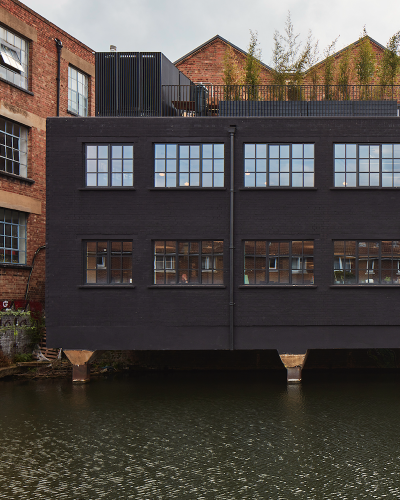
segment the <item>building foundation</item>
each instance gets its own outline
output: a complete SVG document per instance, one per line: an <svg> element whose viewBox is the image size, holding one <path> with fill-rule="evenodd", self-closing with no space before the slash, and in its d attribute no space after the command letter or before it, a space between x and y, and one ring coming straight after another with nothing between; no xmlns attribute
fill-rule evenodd
<svg viewBox="0 0 400 500"><path fill-rule="evenodd" d="M73 365L72 378L73 383L85 383L89 382L90 378L90 365L91 361L95 358L96 351L81 350L64 350L64 352L71 363Z"/></svg>
<svg viewBox="0 0 400 500"><path fill-rule="evenodd" d="M305 354L297 354L279 353L282 362L287 370L287 381L289 384L296 383L300 383L302 378L302 371L308 354L307 350Z"/></svg>

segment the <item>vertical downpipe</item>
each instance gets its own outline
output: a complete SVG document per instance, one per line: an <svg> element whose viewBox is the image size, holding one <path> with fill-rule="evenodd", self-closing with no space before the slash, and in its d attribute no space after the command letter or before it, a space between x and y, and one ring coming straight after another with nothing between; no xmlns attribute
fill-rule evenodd
<svg viewBox="0 0 400 500"><path fill-rule="evenodd" d="M57 66L57 115L55 116L60 116L60 86L61 82L60 77L61 57L61 50L63 46L62 41L56 38L55 37L55 42L56 44L58 57Z"/></svg>
<svg viewBox="0 0 400 500"><path fill-rule="evenodd" d="M234 350L234 137L236 129L235 126L230 126L228 130L230 135L230 242L229 246L230 254L230 265L229 269L230 273L230 310L229 319L230 331L229 340L230 350Z"/></svg>

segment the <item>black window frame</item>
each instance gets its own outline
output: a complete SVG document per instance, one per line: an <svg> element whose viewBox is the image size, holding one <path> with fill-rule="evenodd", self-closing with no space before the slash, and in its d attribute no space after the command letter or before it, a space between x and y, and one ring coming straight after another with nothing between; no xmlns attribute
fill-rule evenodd
<svg viewBox="0 0 400 500"><path fill-rule="evenodd" d="M199 285L216 286L224 284L224 240L210 240L204 239L200 240L190 239L168 240L165 239L161 240L153 240L152 244L153 250L153 286L177 285L182 286L189 285ZM207 266L203 268L203 259L210 259L210 256L212 261L212 267ZM210 242L212 246L211 252L203 251L203 243L205 247ZM198 251L191 251L193 245L198 245ZM161 242L164 247L164 252L157 251L157 248L161 248ZM187 244L187 253L180 250ZM223 261L219 268L218 266L219 257ZM167 247L172 248L175 246L174 251L167 251ZM167 266L166 262L173 263L173 266ZM197 267L191 264L197 260ZM158 277L163 276L162 284ZM158 266L159 261L163 263L163 266ZM204 278L211 276L211 281ZM184 264L187 256L187 265ZM198 278L196 280L196 271ZM170 279L167 278L169 273Z"/></svg>
<svg viewBox="0 0 400 500"><path fill-rule="evenodd" d="M123 239L119 238L113 239L106 239L87 239L83 241L83 250L84 270L83 281L84 285L95 286L116 286L114 287L132 285L133 281L133 242L131 238ZM96 244L96 252L90 256L95 257L96 267L89 267L89 244ZM123 274L125 270L122 266L123 257L130 257L130 268L126 269L128 276L128 281L123 281ZM121 243L121 251L116 255L112 256L112 243ZM120 257L121 267L112 267L112 258L118 256ZM117 282L113 281L113 271L119 271L120 273L121 281ZM106 281L99 281L98 276L98 272L106 272ZM99 244L106 243L107 247L105 251L99 251ZM89 273L92 273L95 272L96 280L88 280ZM124 249L123 247L125 243L130 244L130 250L124 253ZM104 259L105 264L99 264L99 258Z"/></svg>
<svg viewBox="0 0 400 500"><path fill-rule="evenodd" d="M85 185L85 187L96 189L97 188L117 188L121 189L126 188L132 188L134 185L134 156L135 152L134 143L119 142L107 142L103 143L99 142L89 142L84 144ZM124 153L124 147L132 147L132 158L128 157L112 158L112 147L122 147L122 156ZM122 161L122 171L112 171L113 160ZM103 146L108 148L108 153L107 157L99 157L99 147L103 147ZM124 172L123 169L124 168L123 164L124 160L132 162L132 170ZM107 161L107 171L105 172L99 170L99 161ZM113 174L121 174L121 184L113 184ZM88 156L88 147L96 147L96 157ZM104 175L107 174L107 184L99 184L99 175ZM88 175L96 175L96 184L88 184ZM131 174L131 184L124 184L124 174ZM89 162L90 161L96 162L96 170L88 170Z"/></svg>
<svg viewBox="0 0 400 500"><path fill-rule="evenodd" d="M243 146L244 177L243 184L245 188L257 188L266 189L270 188L277 189L286 189L290 188L305 189L315 187L315 143L311 142L294 143L279 143L275 142L259 143L244 143ZM279 153L281 147L289 147L289 157L283 157L270 157L270 147L279 146ZM277 160L279 161L288 159L288 168L287 172L279 170L275 171L271 171L271 160ZM302 156L293 156L293 146L302 146ZM305 146L313 146L313 157L305 157ZM257 156L257 146L265 146L266 149L265 156ZM293 169L294 160L302 160L302 170L296 170ZM305 170L305 160L313 160L312 172ZM295 175L302 175L302 185L294 185L293 179ZM312 174L313 184L305 184L305 174ZM278 175L279 180L278 184L271 184L270 179L270 175ZM257 160L265 162L265 170L257 170ZM281 184L281 175L288 174L289 184ZM247 156L247 146L254 146L254 156ZM265 177L264 185L258 184L257 175ZM249 164L254 161L254 170L249 170ZM248 178L252 179L251 175L254 175L254 183L248 181Z"/></svg>
<svg viewBox="0 0 400 500"><path fill-rule="evenodd" d="M315 254L315 241L311 239L306 239L302 240L298 239L247 239L243 241L243 254L244 258L243 277L243 282L244 286L250 285L265 286L294 286L298 285L307 286L313 286L315 282L315 268L314 264ZM257 243L262 245L265 244L265 253L257 253ZM254 244L254 253L246 252L246 244ZM281 245L288 245L288 251L287 255L280 253ZM305 243L312 244L312 253L305 253ZM270 249L271 245L278 245L278 253L270 253ZM297 252L293 253L293 247L299 244L301 242L301 253ZM302 266L293 268L294 259L300 259ZM281 259L287 259L288 267L285 269L280 263ZM281 281L281 276L285 271L288 277L288 281ZM261 278L263 272L266 279L259 279L257 283L257 272ZM306 275L310 275L309 283L305 278ZM253 266L250 266L251 260L253 258ZM250 273L254 273L253 281ZM294 280L294 275L298 278ZM297 279L301 276L301 280Z"/></svg>
<svg viewBox="0 0 400 500"><path fill-rule="evenodd" d="M335 239L333 242L333 285L350 286L374 286L378 285L393 286L400 286L400 240L364 239L349 239L343 240ZM386 247L391 242L391 251L390 255L382 250L385 243ZM338 252L335 248L336 244L343 244L343 252ZM354 252L346 251L349 244L354 244ZM366 262L365 268L360 268L360 261ZM383 263L390 261L389 267L384 268ZM396 246L398 250L398 254L397 259L394 253ZM374 245L378 247L376 252L371 251ZM360 248L365 248L365 251L360 252ZM338 259L341 267L336 265ZM361 274L365 280L360 280Z"/></svg>
<svg viewBox="0 0 400 500"><path fill-rule="evenodd" d="M154 188L177 188L184 189L193 188L204 189L225 188L225 143L221 142L203 142L199 143L193 142L177 142L175 143L154 143L153 147L154 159ZM174 157L167 158L167 147L176 147L176 153ZM204 146L212 146L212 156L208 157L204 156L203 149ZM223 157L215 156L214 150L216 145L223 147ZM203 175L211 175L212 181L212 185L203 185ZM175 161L175 170L168 173L168 168L167 161ZM191 155L191 147L199 147L199 154L198 158ZM212 161L212 170L204 170L204 161ZM157 146L163 146L165 152L163 157L157 155ZM198 172L191 170L192 161L196 162L197 159L199 162ZM181 148L189 147L189 155L186 157L181 156ZM199 180L199 184L191 184L191 175L196 176L198 173ZM181 161L188 160L188 170L184 171L181 167ZM222 170L215 170L215 162L222 160ZM215 185L216 175L223 180L222 185ZM175 183L170 185L167 178L172 178L175 173ZM164 168L162 171L159 166L164 162ZM183 182L187 173L187 182ZM164 182L160 182L163 178Z"/></svg>
<svg viewBox="0 0 400 500"><path fill-rule="evenodd" d="M361 143L350 142L352 143L333 143L333 177L334 187L343 189L354 188L373 189L400 188L400 143L381 142ZM369 156L365 157L360 156L360 147L378 147L378 157ZM336 156L336 146L344 146L345 150L345 156ZM384 156L383 149L384 146L392 146L392 156ZM356 151L355 156L347 156L347 148L355 145ZM392 169L387 171L383 170L385 160L391 160L392 164ZM391 185L384 185L383 179L385 175L389 176L390 173L392 180ZM369 166L368 170L361 170L360 164L363 160L368 161ZM378 174L378 184L371 184L371 174ZM376 159L378 164L378 170L371 170L371 160ZM360 177L369 175L369 180L368 184L360 183ZM347 169L347 165L354 161L355 165L355 170ZM344 170L337 170L340 161L344 161ZM394 169L396 159L398 164L398 168L397 173ZM399 151L395 157L394 146L396 146ZM398 174L398 184L395 183L395 174ZM349 180L354 176L355 182Z"/></svg>

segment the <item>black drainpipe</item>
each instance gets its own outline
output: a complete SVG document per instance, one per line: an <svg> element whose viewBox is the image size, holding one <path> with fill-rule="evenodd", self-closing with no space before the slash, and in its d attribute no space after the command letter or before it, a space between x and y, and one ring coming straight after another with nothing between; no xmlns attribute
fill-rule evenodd
<svg viewBox="0 0 400 500"><path fill-rule="evenodd" d="M236 129L235 126L231 126L228 130L230 135L230 202L230 241L229 245L230 255L230 265L229 269L230 273L230 313L229 317L230 333L229 338L230 350L234 350L234 137Z"/></svg>
<svg viewBox="0 0 400 500"><path fill-rule="evenodd" d="M57 116L60 116L59 111L60 113L60 76L61 56L61 50L63 46L62 42L59 39L55 38L55 41L57 49L58 59L57 80Z"/></svg>
<svg viewBox="0 0 400 500"><path fill-rule="evenodd" d="M28 296L30 282L32 274L34 267L35 259L38 253L42 250L46 248L46 246L44 245L39 247L38 247L34 254L30 271L27 283L25 295L25 300L27 300Z"/></svg>

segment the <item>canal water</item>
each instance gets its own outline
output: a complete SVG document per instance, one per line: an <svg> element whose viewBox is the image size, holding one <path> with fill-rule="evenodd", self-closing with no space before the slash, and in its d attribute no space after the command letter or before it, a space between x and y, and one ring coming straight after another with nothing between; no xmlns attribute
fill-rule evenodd
<svg viewBox="0 0 400 500"><path fill-rule="evenodd" d="M74 385L66 380L24 381L1 381L0 389L0 499L34 500L161 499L228 499L272 499L281 500L304 499L400 499L400 376L387 373L307 373L301 386L286 386L283 372L224 372L155 372L94 379L87 385Z"/></svg>

